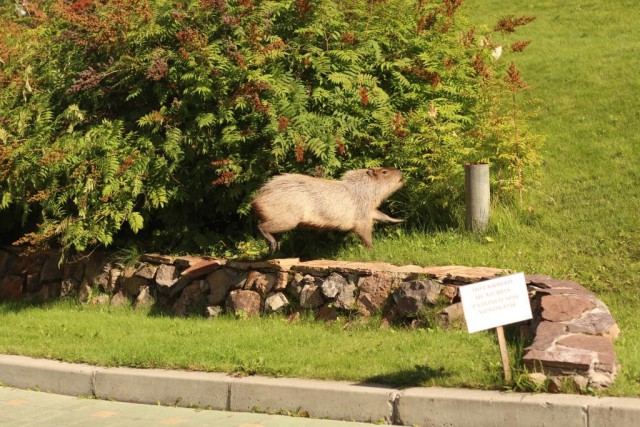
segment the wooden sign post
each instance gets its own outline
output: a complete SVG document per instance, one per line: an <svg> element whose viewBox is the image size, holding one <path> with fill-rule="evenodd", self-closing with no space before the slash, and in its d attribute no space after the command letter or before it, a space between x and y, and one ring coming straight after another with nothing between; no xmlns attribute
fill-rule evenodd
<svg viewBox="0 0 640 427"><path fill-rule="evenodd" d="M501 277L494 279L460 287L460 294L462 302L464 315L469 333L496 328L505 380L510 383L512 379L503 325L531 319L532 315L524 274L519 273L513 275Z"/></svg>

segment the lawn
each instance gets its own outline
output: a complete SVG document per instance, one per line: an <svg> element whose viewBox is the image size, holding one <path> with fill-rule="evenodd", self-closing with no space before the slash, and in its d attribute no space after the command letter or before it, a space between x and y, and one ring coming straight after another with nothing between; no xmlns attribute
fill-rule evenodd
<svg viewBox="0 0 640 427"><path fill-rule="evenodd" d="M375 251L369 252L354 244L341 247L335 258L351 260L382 260L398 264L491 266L576 280L593 291L608 304L622 331L615 345L622 368L615 384L605 393L612 395L640 396L640 294L636 288L640 277L640 74L640 28L637 24L640 8L636 0L605 2L578 0L573 2L470 0L465 4L473 23L491 25L504 15L535 15L537 19L504 41L533 40L530 46L517 57L518 65L540 102L541 111L533 124L535 132L546 135L540 184L527 190L524 209L497 206L487 235L475 236L456 230L399 230L395 233L377 234ZM176 368L380 382L396 385L432 385L489 388L501 388L501 370L495 337L490 331L470 335L461 330L378 328L376 322L324 325L307 320L291 323L279 317L238 321L227 318L216 320L167 318L128 310L62 305L28 308L3 305L0 310L0 352L110 365ZM512 356L517 352L516 343L512 343Z"/></svg>

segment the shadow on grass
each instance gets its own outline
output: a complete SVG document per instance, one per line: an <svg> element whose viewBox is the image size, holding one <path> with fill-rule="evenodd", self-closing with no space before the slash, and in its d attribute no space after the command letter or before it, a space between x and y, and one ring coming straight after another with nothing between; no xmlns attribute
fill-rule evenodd
<svg viewBox="0 0 640 427"><path fill-rule="evenodd" d="M427 365L415 365L414 367L401 370L396 372L369 377L362 383L368 383L381 384L397 388L405 388L429 385L432 380L450 377L451 374L442 367L438 367L434 368Z"/></svg>

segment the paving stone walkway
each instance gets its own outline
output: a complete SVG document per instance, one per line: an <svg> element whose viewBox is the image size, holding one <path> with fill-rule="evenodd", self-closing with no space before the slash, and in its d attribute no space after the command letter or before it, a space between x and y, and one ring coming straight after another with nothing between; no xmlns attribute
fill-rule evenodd
<svg viewBox="0 0 640 427"><path fill-rule="evenodd" d="M186 408L159 406L81 398L53 394L42 392L0 387L0 423L3 427L44 426L90 426L94 427L111 426L115 427L158 426L199 426L234 427L348 427L371 426L371 424L263 414L190 409Z"/></svg>

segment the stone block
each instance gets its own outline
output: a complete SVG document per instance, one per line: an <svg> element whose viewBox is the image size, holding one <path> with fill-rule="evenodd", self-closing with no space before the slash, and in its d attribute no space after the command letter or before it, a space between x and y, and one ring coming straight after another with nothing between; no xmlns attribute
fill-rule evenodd
<svg viewBox="0 0 640 427"><path fill-rule="evenodd" d="M204 259L191 266L185 270L180 274L183 276L187 276L193 278L204 276L208 275L218 269L222 266L226 264L226 260L212 259Z"/></svg>
<svg viewBox="0 0 640 427"><path fill-rule="evenodd" d="M351 274L359 276L370 276L376 274L389 274L402 279L407 277L427 274L427 270L422 267L412 265L400 266L396 266L388 263L376 262L355 262L331 260L314 260L299 263L291 267L291 270L304 274L326 277L332 272L346 275Z"/></svg>
<svg viewBox="0 0 640 427"><path fill-rule="evenodd" d="M573 281L568 280L551 278L549 276L533 274L525 275L525 281L527 285L535 287L537 292L549 294L568 294L589 296L593 294L578 283Z"/></svg>
<svg viewBox="0 0 640 427"><path fill-rule="evenodd" d="M443 285L433 280L419 280L421 281L404 282L393 292L393 296L398 314L403 317L414 317L428 305L432 305L436 303L442 292Z"/></svg>
<svg viewBox="0 0 640 427"><path fill-rule="evenodd" d="M270 295L266 298L265 303L265 311L268 313L276 312L288 306L289 302L285 295L281 292L277 292Z"/></svg>
<svg viewBox="0 0 640 427"><path fill-rule="evenodd" d="M287 259L275 259L260 261L240 261L234 260L226 262L228 266L235 269L248 271L253 270L276 272L285 271L289 271L291 268L299 263L299 258L289 258Z"/></svg>
<svg viewBox="0 0 640 427"><path fill-rule="evenodd" d="M125 290L127 294L136 297L140 293L140 289L145 286L149 286L149 281L139 276L135 276L135 269L131 268L124 270L121 276L121 288Z"/></svg>
<svg viewBox="0 0 640 427"><path fill-rule="evenodd" d="M313 283L309 283L304 285L300 293L300 305L302 308L311 309L319 307L325 303L324 299L322 295L321 287Z"/></svg>
<svg viewBox="0 0 640 427"><path fill-rule="evenodd" d="M480 281L494 278L504 273L504 270L490 267L477 267L455 266L441 266L439 267L424 267L425 273L432 278L436 278L442 282L449 283L453 282L460 283L475 283Z"/></svg>
<svg viewBox="0 0 640 427"><path fill-rule="evenodd" d="M561 295L546 295L541 298L542 318L549 321L558 322L571 320L581 316L586 311L597 307L593 299L589 297Z"/></svg>
<svg viewBox="0 0 640 427"><path fill-rule="evenodd" d="M616 357L614 348L611 339L607 337L578 334L574 334L563 338L557 341L557 345L567 347L571 349L584 350L596 353L597 357L595 369L599 371L612 373L615 372L616 366Z"/></svg>
<svg viewBox="0 0 640 427"><path fill-rule="evenodd" d="M138 267L135 273L135 275L151 281L155 279L155 276L158 269L158 266L153 264L143 263L142 265Z"/></svg>
<svg viewBox="0 0 640 427"><path fill-rule="evenodd" d="M459 321L464 321L464 316L463 307L460 301L445 308L438 313L439 321L442 327L447 327L451 326L454 322Z"/></svg>
<svg viewBox="0 0 640 427"><path fill-rule="evenodd" d="M276 279L275 274L271 273L263 273L256 271L252 271L248 273L246 282L244 288L257 291L261 295L264 299L271 291L275 287Z"/></svg>
<svg viewBox="0 0 640 427"><path fill-rule="evenodd" d="M230 292L226 302L226 308L236 315L257 316L260 314L262 306L262 301L259 294L257 292L248 290L235 290Z"/></svg>
<svg viewBox="0 0 640 427"><path fill-rule="evenodd" d="M227 268L220 268L206 276L206 280L209 285L209 296L208 300L211 305L218 305L223 303L226 299L229 292L232 287L237 276L237 274L233 269Z"/></svg>
<svg viewBox="0 0 640 427"><path fill-rule="evenodd" d="M541 369L545 372L552 374L559 372L571 372L575 371L584 372L588 372L596 361L596 357L594 353L590 351L575 349L572 351L555 350L543 351L533 349L526 352L523 357L523 361L528 367L536 370Z"/></svg>
<svg viewBox="0 0 640 427"><path fill-rule="evenodd" d="M321 289L324 296L330 299L334 298L348 285L348 281L344 277L337 273L333 272L322 282Z"/></svg>
<svg viewBox="0 0 640 427"><path fill-rule="evenodd" d="M44 263L42 270L40 274L40 278L41 282L49 282L60 281L63 277L63 273L58 264L59 260L57 257L48 257Z"/></svg>
<svg viewBox="0 0 640 427"><path fill-rule="evenodd" d="M207 301L206 296L206 291L208 291L208 284L203 280L197 280L184 288L180 296L172 306L172 313L178 316L185 316L194 313L200 314Z"/></svg>
<svg viewBox="0 0 640 427"><path fill-rule="evenodd" d="M120 279L123 274L122 270L116 268L112 268L109 272L109 278L106 286L105 291L112 293L116 291L119 287Z"/></svg>
<svg viewBox="0 0 640 427"><path fill-rule="evenodd" d="M5 275L0 282L0 301L17 300L22 299L23 284L24 280L22 276L14 275Z"/></svg>
<svg viewBox="0 0 640 427"><path fill-rule="evenodd" d="M289 278L289 273L284 271L281 271L276 273L276 282L273 289L271 290L274 292L280 292L284 291L287 287Z"/></svg>
<svg viewBox="0 0 640 427"><path fill-rule="evenodd" d="M543 351L550 349L555 343L558 338L566 335L566 327L564 324L560 323L546 321L542 321L537 326L534 339L531 345L526 349L533 349Z"/></svg>
<svg viewBox="0 0 640 427"><path fill-rule="evenodd" d="M118 291L117 293L112 296L110 303L113 306L125 306L130 304L130 301L128 297L124 295L123 291Z"/></svg>
<svg viewBox="0 0 640 427"><path fill-rule="evenodd" d="M155 300L151 294L151 290L149 286L143 286L140 290L140 292L136 299L134 304L136 308L149 307L155 304Z"/></svg>
<svg viewBox="0 0 640 427"><path fill-rule="evenodd" d="M583 333L593 335L611 336L612 338L616 338L619 332L615 320L606 309L597 308L587 312L577 318L572 319L566 322L566 327L568 332L579 333Z"/></svg>
<svg viewBox="0 0 640 427"><path fill-rule="evenodd" d="M206 259L200 256L186 255L182 256L176 257L173 263L177 268L184 270L192 267L200 263Z"/></svg>
<svg viewBox="0 0 640 427"><path fill-rule="evenodd" d="M360 314L366 316L370 316L381 310L391 294L397 286L399 281L389 274L383 273L377 273L371 276L361 277L358 283L359 293L357 301L357 309Z"/></svg>
<svg viewBox="0 0 640 427"><path fill-rule="evenodd" d="M328 322L332 322L338 319L338 312L336 308L328 304L325 304L317 311L316 316L316 320L319 320Z"/></svg>
<svg viewBox="0 0 640 427"><path fill-rule="evenodd" d="M28 292L37 292L40 288L41 286L40 275L39 273L36 273L32 274L26 274L25 291Z"/></svg>
<svg viewBox="0 0 640 427"><path fill-rule="evenodd" d="M175 284L179 280L179 275L173 265L162 264L158 266L155 277L155 280L159 287L159 288L168 288Z"/></svg>
<svg viewBox="0 0 640 427"><path fill-rule="evenodd" d="M52 282L50 283L43 283L38 293L38 301L45 302L52 301L60 297L61 291L61 282Z"/></svg>
<svg viewBox="0 0 640 427"><path fill-rule="evenodd" d="M175 262L175 257L171 256L154 253L149 254L143 254L141 257L141 261L145 262L149 262L155 264L166 264L171 265Z"/></svg>
<svg viewBox="0 0 640 427"><path fill-rule="evenodd" d="M70 279L63 280L61 283L61 290L60 295L62 298L69 297L76 293L78 289L79 285L77 281L72 278L68 278Z"/></svg>
<svg viewBox="0 0 640 427"><path fill-rule="evenodd" d="M220 306L207 306L205 309L205 317L210 318L215 318L219 316L224 313L224 308Z"/></svg>
<svg viewBox="0 0 640 427"><path fill-rule="evenodd" d="M4 276L7 271L9 270L11 262L11 258L12 258L11 254L3 250L0 250L0 278Z"/></svg>

